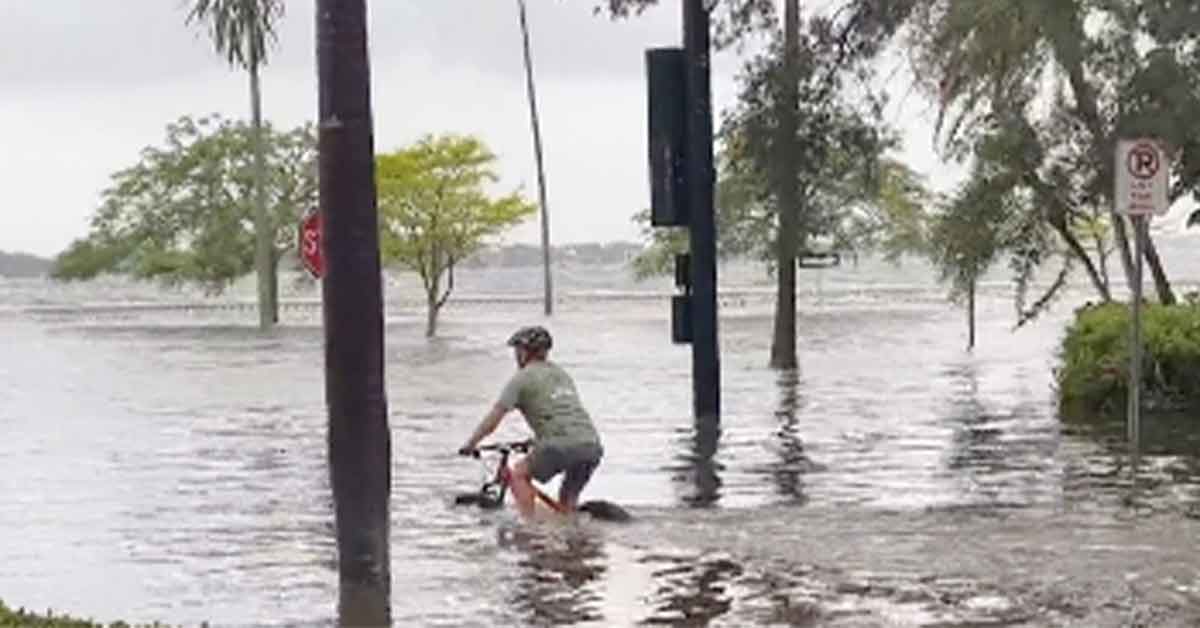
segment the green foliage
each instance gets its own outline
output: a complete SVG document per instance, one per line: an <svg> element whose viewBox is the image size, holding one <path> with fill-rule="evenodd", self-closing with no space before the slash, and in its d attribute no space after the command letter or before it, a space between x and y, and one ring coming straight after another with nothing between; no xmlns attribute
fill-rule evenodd
<svg viewBox="0 0 1200 628"><path fill-rule="evenodd" d="M719 49L742 43L746 38L773 29L777 22L775 4L774 0L718 0L714 3L715 9L712 19L714 46ZM649 8L658 4L660 0L599 0L593 11L621 19L639 15Z"/></svg>
<svg viewBox="0 0 1200 628"><path fill-rule="evenodd" d="M41 614L28 611L22 608L14 609L9 608L0 600L0 628L14 627L31 628L167 628L166 624L157 623L132 625L122 621L115 621L107 624L55 614L51 611Z"/></svg>
<svg viewBox="0 0 1200 628"><path fill-rule="evenodd" d="M902 25L917 4L917 0L844 0L833 6L825 6L826 13L836 15L843 26L835 35L841 47L851 54L873 57ZM778 27L776 0L705 0L714 7L712 16L714 46L719 49L742 46L752 37L770 32ZM595 13L605 14L615 19L622 19L639 15L648 8L660 4L660 0L595 0Z"/></svg>
<svg viewBox="0 0 1200 628"><path fill-rule="evenodd" d="M959 303L981 275L985 273L1003 251L1021 244L1015 240L1021 235L1030 235L1023 225L1009 223L1015 211L1010 205L1021 200L1009 193L1003 182L977 172L960 187L953 197L943 202L938 212L932 217L927 251L932 263L939 273L939 280L950 284L950 299Z"/></svg>
<svg viewBox="0 0 1200 628"><path fill-rule="evenodd" d="M634 222L640 225L642 235L647 244L646 248L633 258L630 263L635 279L640 281L655 276L672 274L675 254L687 253L689 247L688 230L684 228L674 228L654 227L650 225L650 210L646 209L633 215ZM722 233L718 227L718 234Z"/></svg>
<svg viewBox="0 0 1200 628"><path fill-rule="evenodd" d="M939 133L951 157L986 162L980 173L1003 173L1012 192L1030 199L1012 208L1036 213L1054 232L1041 249L1021 248L1013 264L1033 267L1064 254L1071 260L1062 267L1084 268L1102 300L1110 298L1105 256L1110 247L1096 226L1111 227L1117 251L1126 261L1131 253L1125 220L1103 221L1111 212L1114 176L1112 148L1115 137L1144 135L1165 139L1172 172L1171 201L1200 193L1200 128L1193 122L1200 114L1200 58L1192 38L1200 24L1196 10L1160 0L1115 2L1020 0L935 0L918 4L911 17L907 50L920 83L939 105ZM1174 299L1165 273L1151 260L1160 301Z"/></svg>
<svg viewBox="0 0 1200 628"><path fill-rule="evenodd" d="M763 207L762 200L768 198L762 173L753 170L737 171L730 169L722 156L718 156L718 179L716 184L714 205L717 234L717 253L719 260L742 256L755 256L771 263L770 242L774 228L771 223L774 215ZM684 227L673 228L651 227L650 222L650 209L634 214L633 220L641 226L641 232L647 247L631 263L635 278L641 280L657 275L672 274L674 266L674 255L688 251L688 229Z"/></svg>
<svg viewBox="0 0 1200 628"><path fill-rule="evenodd" d="M1056 375L1060 405L1066 418L1077 418L1122 411L1128 395L1130 319L1129 304L1111 303L1081 308L1066 333L1060 349L1060 367ZM1200 343L1200 302L1193 296L1189 303L1173 305L1147 304L1142 315L1144 344L1141 387L1148 406L1155 409L1200 408Z"/></svg>
<svg viewBox="0 0 1200 628"><path fill-rule="evenodd" d="M412 146L376 157L382 252L385 263L395 263L416 272L422 280L430 307L430 324L426 334L432 335L436 313L450 295L455 265L477 251L491 239L536 213L536 207L517 192L494 197L484 187L499 180L494 168L495 156L478 138L456 135L424 136ZM442 276L447 275L446 289L442 292Z"/></svg>
<svg viewBox="0 0 1200 628"><path fill-rule="evenodd" d="M218 53L224 56L230 65L246 69L253 69L266 64L268 59L267 47L277 39L275 26L284 14L284 2L280 0L194 0L186 18L189 24L201 23L205 25Z"/></svg>
<svg viewBox="0 0 1200 628"><path fill-rule="evenodd" d="M784 79L783 43L778 33L767 51L751 58L740 72L738 102L725 113L718 137L716 211L719 257L747 256L765 262L772 272L778 260L780 186L791 185L799 192L798 206L788 209L797 215L795 237L802 251L810 239L828 239L837 250L880 251L890 260L925 250L926 212L932 198L915 172L884 154L898 144L894 133L881 122L882 101L870 93L851 95L847 79L858 81L856 87L864 89L871 75L870 56L877 49L859 41L870 20L859 13L869 3L849 3L853 10L845 20L813 18L800 40L800 57L792 70L800 100L791 121L785 121L779 103L791 83ZM672 255L686 248L686 229L650 229L647 211L635 216L648 242L648 249L633 262L634 274L639 278L670 271ZM784 171L783 152L799 150L796 170Z"/></svg>
<svg viewBox="0 0 1200 628"><path fill-rule="evenodd" d="M53 276L62 280L89 279L101 273L124 273L140 279L157 279L167 284L196 283L218 293L254 267L252 131L248 125L215 115L196 119L185 116L168 125L164 146L145 148L138 163L115 173L92 220L89 235L75 242L56 259ZM274 261L294 246L295 223L304 210L317 202L316 139L311 124L281 133L267 125L264 129L267 172L268 227L274 235Z"/></svg>

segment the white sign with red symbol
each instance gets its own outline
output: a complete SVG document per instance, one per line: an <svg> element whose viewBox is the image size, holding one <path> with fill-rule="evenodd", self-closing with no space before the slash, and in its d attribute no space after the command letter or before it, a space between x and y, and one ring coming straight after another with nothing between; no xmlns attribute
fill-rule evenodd
<svg viewBox="0 0 1200 628"><path fill-rule="evenodd" d="M323 273L324 265L321 242L321 216L319 211L314 208L307 213L300 221L298 242L300 261L313 278L320 278Z"/></svg>
<svg viewBox="0 0 1200 628"><path fill-rule="evenodd" d="M1143 139L1119 140L1116 152L1115 202L1117 212L1132 216L1165 215L1169 209L1168 194L1168 171L1165 154L1157 140Z"/></svg>

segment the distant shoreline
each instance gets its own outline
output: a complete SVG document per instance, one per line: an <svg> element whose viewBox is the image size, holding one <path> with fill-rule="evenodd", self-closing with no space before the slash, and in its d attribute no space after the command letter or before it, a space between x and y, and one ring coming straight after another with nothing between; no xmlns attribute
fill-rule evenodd
<svg viewBox="0 0 1200 628"><path fill-rule="evenodd" d="M48 276L53 264L53 260L26 253L0 251L0 277L13 278L32 278Z"/></svg>

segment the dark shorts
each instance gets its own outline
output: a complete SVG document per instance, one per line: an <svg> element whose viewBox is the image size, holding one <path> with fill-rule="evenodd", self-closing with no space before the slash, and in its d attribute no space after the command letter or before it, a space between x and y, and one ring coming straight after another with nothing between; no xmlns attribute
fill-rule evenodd
<svg viewBox="0 0 1200 628"><path fill-rule="evenodd" d="M529 456L530 476L541 483L546 483L559 473L564 473L561 490L577 495L590 479L594 471L599 464L604 452L602 446L598 444L563 446L552 444L538 444Z"/></svg>

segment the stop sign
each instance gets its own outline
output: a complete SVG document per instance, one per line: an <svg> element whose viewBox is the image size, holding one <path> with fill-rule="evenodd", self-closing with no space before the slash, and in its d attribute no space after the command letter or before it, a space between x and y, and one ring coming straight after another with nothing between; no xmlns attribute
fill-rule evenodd
<svg viewBox="0 0 1200 628"><path fill-rule="evenodd" d="M318 210L312 209L301 219L299 233L299 256L303 266L314 278L320 278L323 271L323 260L321 242L321 215Z"/></svg>

